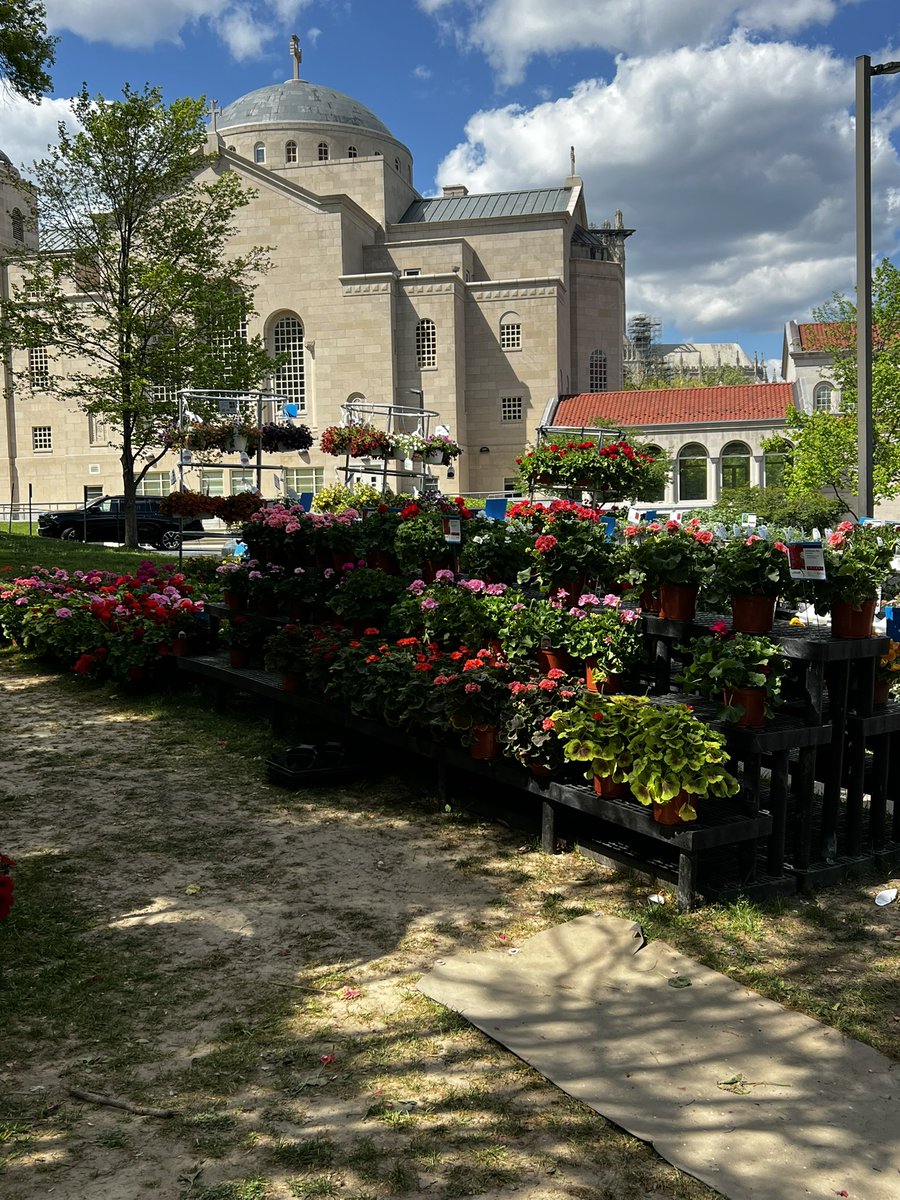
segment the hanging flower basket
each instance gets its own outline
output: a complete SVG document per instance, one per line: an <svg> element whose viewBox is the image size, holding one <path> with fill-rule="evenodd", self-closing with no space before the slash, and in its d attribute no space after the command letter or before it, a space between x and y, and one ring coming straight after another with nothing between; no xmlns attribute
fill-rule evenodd
<svg viewBox="0 0 900 1200"><path fill-rule="evenodd" d="M644 500L657 495L667 473L665 460L657 458L625 441L620 441L601 446L597 441L570 441L562 443L543 443L517 459L520 482L524 490L530 491L537 485L551 490L562 491L577 489L597 492L606 500L617 499Z"/></svg>

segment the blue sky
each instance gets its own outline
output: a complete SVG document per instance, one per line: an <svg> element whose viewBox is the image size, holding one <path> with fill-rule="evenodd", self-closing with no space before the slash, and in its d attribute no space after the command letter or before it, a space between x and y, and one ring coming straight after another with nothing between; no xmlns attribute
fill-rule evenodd
<svg viewBox="0 0 900 1200"><path fill-rule="evenodd" d="M36 109L10 97L0 99L0 146L20 165L41 155L83 80L91 92L117 96L124 84L159 83L167 97L204 94L224 105L248 91L290 77L289 35L296 30L304 50L303 77L352 95L372 109L413 152L417 189L432 195L442 183L462 182L475 192L561 183L573 143L592 221L599 222L621 208L629 228L627 294L629 315L646 311L662 322L663 340L739 341L747 352L779 361L784 321L805 318L835 290L852 293L854 277L853 68L856 55L870 53L874 63L900 59L900 14L896 0L567 0L253 0L46 0L49 26L60 38L52 94ZM900 81L900 76L873 79L873 218L875 257L897 255L900 235Z"/></svg>

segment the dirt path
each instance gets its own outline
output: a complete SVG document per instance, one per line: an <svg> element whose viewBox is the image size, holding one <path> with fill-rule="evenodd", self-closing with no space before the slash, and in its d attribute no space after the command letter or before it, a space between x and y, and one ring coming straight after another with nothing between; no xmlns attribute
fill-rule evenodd
<svg viewBox="0 0 900 1200"><path fill-rule="evenodd" d="M633 886L575 857L522 853L521 836L446 814L417 787L398 778L335 792L289 793L265 784L259 740L248 757L240 721L212 717L203 704L161 707L88 690L7 657L0 659L0 846L18 860L16 918L0 926L0 1113L0 1190L5 1200L269 1200L332 1195L354 1200L482 1195L537 1200L714 1200L715 1193L674 1170L644 1146L568 1099L479 1033L414 991L413 982L438 959L468 949L507 949L536 929L598 907L621 911ZM801 929L782 936L772 968L787 978L800 957L834 962L830 938ZM896 915L880 911L871 947L856 927L857 982L869 967L880 986L886 945L896 950ZM77 1101L70 1086L176 1112L167 1120ZM748 931L747 952L764 961Z"/></svg>

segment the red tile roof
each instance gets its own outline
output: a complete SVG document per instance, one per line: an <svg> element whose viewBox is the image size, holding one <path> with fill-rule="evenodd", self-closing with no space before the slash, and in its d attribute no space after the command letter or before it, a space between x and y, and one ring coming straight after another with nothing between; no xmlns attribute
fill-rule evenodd
<svg viewBox="0 0 900 1200"><path fill-rule="evenodd" d="M617 392L585 393L562 397L551 420L553 426L578 427L602 424L640 426L699 422L781 420L793 401L793 386L789 383L759 383L728 386L637 390Z"/></svg>
<svg viewBox="0 0 900 1200"><path fill-rule="evenodd" d="M828 323L802 323L797 326L799 335L801 351L815 351L829 348L833 344L839 333L840 325L836 322Z"/></svg>

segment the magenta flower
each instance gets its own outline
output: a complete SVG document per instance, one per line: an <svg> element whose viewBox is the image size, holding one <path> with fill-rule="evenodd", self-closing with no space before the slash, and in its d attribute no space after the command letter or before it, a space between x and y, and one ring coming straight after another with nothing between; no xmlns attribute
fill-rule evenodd
<svg viewBox="0 0 900 1200"><path fill-rule="evenodd" d="M421 601L420 607L422 611L431 611L439 607L439 602L432 597L427 597Z"/></svg>

